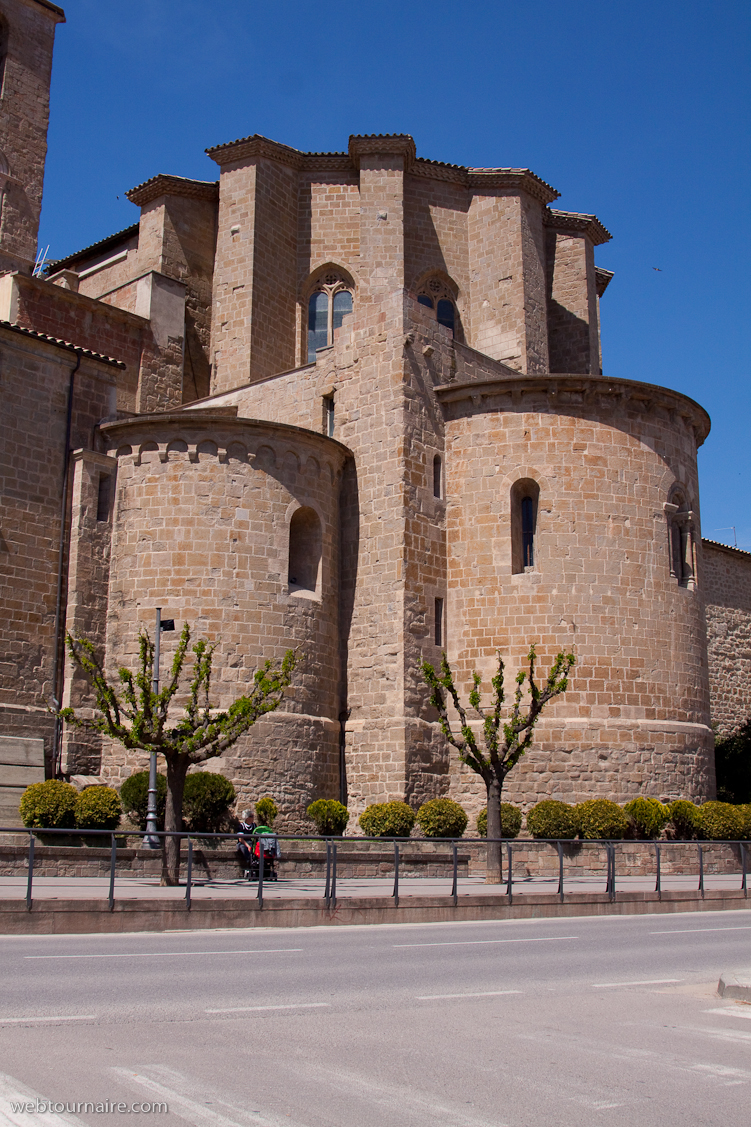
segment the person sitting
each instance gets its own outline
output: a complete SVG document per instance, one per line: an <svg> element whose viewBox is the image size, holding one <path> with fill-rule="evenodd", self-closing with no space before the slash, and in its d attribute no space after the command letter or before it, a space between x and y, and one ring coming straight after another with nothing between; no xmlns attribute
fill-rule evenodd
<svg viewBox="0 0 751 1127"><path fill-rule="evenodd" d="M242 811L239 826L237 850L240 863L243 868L250 869L252 858L252 836L256 831L256 824L253 820L253 812L250 808ZM247 841L250 837L251 841Z"/></svg>

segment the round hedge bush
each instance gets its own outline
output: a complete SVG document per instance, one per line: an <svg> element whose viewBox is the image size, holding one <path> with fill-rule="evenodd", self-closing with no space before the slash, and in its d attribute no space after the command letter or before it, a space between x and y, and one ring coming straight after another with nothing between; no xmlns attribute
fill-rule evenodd
<svg viewBox="0 0 751 1127"><path fill-rule="evenodd" d="M315 823L318 833L323 836L341 836L349 821L349 813L346 806L336 800L328 799L319 799L310 804L307 809L307 815Z"/></svg>
<svg viewBox="0 0 751 1127"><path fill-rule="evenodd" d="M561 801L555 800L543 800L528 811L526 818L527 829L535 838L570 839L575 838L579 831L579 821L577 815L577 808Z"/></svg>
<svg viewBox="0 0 751 1127"><path fill-rule="evenodd" d="M742 804L737 807L742 819L742 839L747 840L751 839L751 803L745 803L747 804Z"/></svg>
<svg viewBox="0 0 751 1127"><path fill-rule="evenodd" d="M521 809L509 803L501 803L501 837L506 838L515 838L521 830L522 820L522 814ZM476 824L479 836L487 837L487 807L477 817Z"/></svg>
<svg viewBox="0 0 751 1127"><path fill-rule="evenodd" d="M186 829L194 833L220 833L227 816L229 807L236 797L234 787L230 781L220 774L204 771L199 771L186 776L183 796L183 821Z"/></svg>
<svg viewBox="0 0 751 1127"><path fill-rule="evenodd" d="M437 798L424 803L419 809L416 816L416 820L427 838L460 838L466 829L468 822L468 817L461 805L447 798Z"/></svg>
<svg viewBox="0 0 751 1127"><path fill-rule="evenodd" d="M102 830L115 830L120 824L122 813L121 801L118 793L113 787L98 785L87 786L76 798L75 818L76 826L81 829ZM101 843L99 839L94 838L92 844Z"/></svg>
<svg viewBox="0 0 751 1127"><path fill-rule="evenodd" d="M707 840L740 840L743 834L745 818L738 807L724 802L711 801L703 804L698 808L698 828L700 836Z"/></svg>
<svg viewBox="0 0 751 1127"><path fill-rule="evenodd" d="M615 803L606 799L593 799L577 805L576 810L579 823L579 831L582 837L588 840L609 839L622 838L628 827L628 818L624 811Z"/></svg>
<svg viewBox="0 0 751 1127"><path fill-rule="evenodd" d="M131 818L142 831L146 829L148 798L149 770L134 773L123 782L120 788L120 797L124 813ZM157 829L163 832L164 826L167 786L166 776L158 772L157 777Z"/></svg>
<svg viewBox="0 0 751 1127"><path fill-rule="evenodd" d="M678 799L670 803L668 807L670 818L673 828L675 838L679 840L691 840L696 836L699 825L699 808L691 801Z"/></svg>
<svg viewBox="0 0 751 1127"><path fill-rule="evenodd" d="M359 817L359 824L367 837L409 837L415 822L415 814L408 804L396 801L387 803L371 804Z"/></svg>
<svg viewBox="0 0 751 1127"><path fill-rule="evenodd" d="M264 796L255 803L255 813L257 824L267 826L272 829L273 823L279 812L276 804L271 796Z"/></svg>
<svg viewBox="0 0 751 1127"><path fill-rule="evenodd" d="M668 807L655 798L640 796L627 803L623 808L637 837L643 839L654 839L659 837L670 818L670 811Z"/></svg>
<svg viewBox="0 0 751 1127"><path fill-rule="evenodd" d="M76 820L76 809L78 793L73 785L57 780L48 780L44 782L29 785L22 794L19 810L24 826L28 828L65 829L74 827Z"/></svg>

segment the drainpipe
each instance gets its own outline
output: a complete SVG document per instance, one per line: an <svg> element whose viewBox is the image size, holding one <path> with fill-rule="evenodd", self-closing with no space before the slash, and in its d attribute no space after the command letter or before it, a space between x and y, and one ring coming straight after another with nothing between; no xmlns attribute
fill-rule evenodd
<svg viewBox="0 0 751 1127"><path fill-rule="evenodd" d="M64 596L64 569L67 540L66 535L69 479L70 473L70 446L75 376L79 369L81 361L81 351L77 355L76 363L71 371L69 381L63 459L62 492L60 512L60 530L58 556L53 663L53 703L57 714L61 708L63 660L62 633L67 601ZM60 717L56 714L53 749L53 777L58 777L60 772L62 724Z"/></svg>

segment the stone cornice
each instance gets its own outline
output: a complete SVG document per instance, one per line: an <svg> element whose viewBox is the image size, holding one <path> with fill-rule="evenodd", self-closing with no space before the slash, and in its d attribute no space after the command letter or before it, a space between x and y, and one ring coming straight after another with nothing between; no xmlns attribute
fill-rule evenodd
<svg viewBox="0 0 751 1127"><path fill-rule="evenodd" d="M138 185L124 193L128 199L137 206L142 207L160 197L166 195L213 201L218 200L219 190L218 182L214 181L210 182L201 181L165 174L159 174Z"/></svg>
<svg viewBox="0 0 751 1127"><path fill-rule="evenodd" d="M264 158L272 160L298 170L302 168L305 154L298 150L278 143L260 135L256 134L204 150L220 166L242 160Z"/></svg>
<svg viewBox="0 0 751 1127"><path fill-rule="evenodd" d="M586 235L594 245L600 245L611 240L612 236L596 216L582 213L574 213L548 208L545 217L545 226L566 231L573 231L580 232Z"/></svg>
<svg viewBox="0 0 751 1127"><path fill-rule="evenodd" d="M606 270L602 268L596 267L595 272L596 288L597 296L601 297L604 293L607 287L614 276L614 272Z"/></svg>
<svg viewBox="0 0 751 1127"><path fill-rule="evenodd" d="M370 135L351 135L349 139L348 150L350 158L355 168L359 169L361 156L401 156L404 161L404 172L410 171L415 160L416 152L414 140L410 135L402 134L372 134Z"/></svg>
<svg viewBox="0 0 751 1127"><path fill-rule="evenodd" d="M611 380L604 377L576 374L542 374L531 376L485 378L461 383L449 383L434 387L440 402L446 404L470 399L477 410L491 409L483 406L483 401L507 398L509 408L522 409L526 398L531 411L539 409L531 405L532 399L546 397L548 409L552 412L609 404L621 408L626 405L648 415L657 408L662 408L673 420L683 419L687 427L692 430L698 447L705 441L710 429L710 420L706 411L697 403L681 393L655 385L629 380Z"/></svg>
<svg viewBox="0 0 751 1127"><path fill-rule="evenodd" d="M49 0L32 0L32 2L53 14L57 17L56 23L66 23L66 17L63 9Z"/></svg>
<svg viewBox="0 0 751 1127"><path fill-rule="evenodd" d="M480 194L487 188L498 188L515 191L522 191L545 204L552 202L560 196L559 192L528 169L506 168L467 168L468 186Z"/></svg>

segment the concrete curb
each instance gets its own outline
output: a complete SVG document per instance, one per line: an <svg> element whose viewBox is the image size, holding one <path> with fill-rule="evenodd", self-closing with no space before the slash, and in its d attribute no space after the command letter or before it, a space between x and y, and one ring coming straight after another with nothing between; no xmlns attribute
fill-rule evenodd
<svg viewBox="0 0 751 1127"><path fill-rule="evenodd" d="M505 895L464 895L455 906L451 896L402 897L397 907L390 897L342 898L328 908L322 898L269 898L260 909L256 899L195 899L189 911L184 900L150 899L116 900L111 911L106 900L35 900L28 911L24 900L0 901L0 934L68 934L268 927L284 927L443 922L674 913L679 912L751 909L751 901L740 891L707 891L703 899L697 892L664 892L661 899L651 892L620 893L613 902L605 894L577 893L567 894L563 903L557 895L543 894L514 897L512 901Z"/></svg>
<svg viewBox="0 0 751 1127"><path fill-rule="evenodd" d="M718 994L723 997L751 1003L751 968L743 971L726 972L721 975L718 985Z"/></svg>

